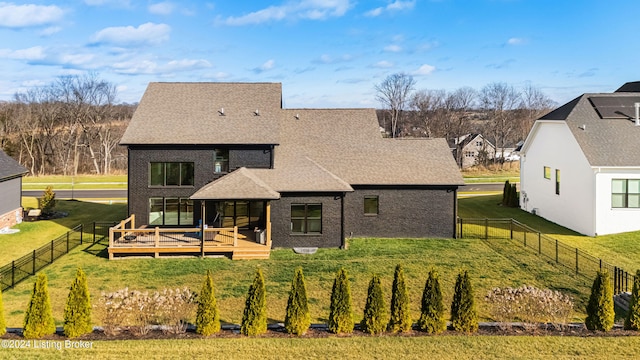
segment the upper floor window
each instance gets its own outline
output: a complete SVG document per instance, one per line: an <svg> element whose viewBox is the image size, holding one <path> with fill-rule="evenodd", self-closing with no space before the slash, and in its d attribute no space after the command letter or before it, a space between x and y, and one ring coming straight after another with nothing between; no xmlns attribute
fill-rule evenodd
<svg viewBox="0 0 640 360"><path fill-rule="evenodd" d="M555 192L558 196L560 193L560 170L556 169L555 172Z"/></svg>
<svg viewBox="0 0 640 360"><path fill-rule="evenodd" d="M322 204L291 204L291 234L322 234Z"/></svg>
<svg viewBox="0 0 640 360"><path fill-rule="evenodd" d="M194 186L194 162L152 162L150 165L150 173L149 182L150 186Z"/></svg>
<svg viewBox="0 0 640 360"><path fill-rule="evenodd" d="M544 166L544 178L547 179L551 179L551 171L550 167L546 166Z"/></svg>
<svg viewBox="0 0 640 360"><path fill-rule="evenodd" d="M229 153L228 149L216 149L214 155L214 173L225 173L229 171Z"/></svg>
<svg viewBox="0 0 640 360"><path fill-rule="evenodd" d="M612 208L640 208L640 179L612 179Z"/></svg>

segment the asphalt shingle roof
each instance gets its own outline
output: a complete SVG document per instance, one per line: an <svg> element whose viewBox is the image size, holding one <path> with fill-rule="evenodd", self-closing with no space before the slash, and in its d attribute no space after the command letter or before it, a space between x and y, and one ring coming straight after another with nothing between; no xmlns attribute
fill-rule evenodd
<svg viewBox="0 0 640 360"><path fill-rule="evenodd" d="M601 118L590 100L591 97L605 98L603 97L618 98L624 97L633 98L640 98L640 92L617 92L613 93L602 93L584 94L539 119L565 121L582 150L591 166L613 166L617 167L632 166L640 166L640 126L636 126L633 119L609 118ZM632 88L631 84L625 88Z"/></svg>
<svg viewBox="0 0 640 360"><path fill-rule="evenodd" d="M28 170L0 149L0 181L21 176L29 172Z"/></svg>
<svg viewBox="0 0 640 360"><path fill-rule="evenodd" d="M257 178L276 192L335 191L353 191L352 185L463 185L463 179L444 139L402 140L382 138L374 109L281 109L281 84L267 83L151 83L146 91L120 144L274 144L274 169L243 169L240 175L229 178L253 188L248 195L240 196L243 190L222 180L234 174L230 174L201 189L192 198L221 198L225 192L234 193L234 198L247 198L261 193L262 184L256 188ZM225 116L220 115L219 110L224 107Z"/></svg>

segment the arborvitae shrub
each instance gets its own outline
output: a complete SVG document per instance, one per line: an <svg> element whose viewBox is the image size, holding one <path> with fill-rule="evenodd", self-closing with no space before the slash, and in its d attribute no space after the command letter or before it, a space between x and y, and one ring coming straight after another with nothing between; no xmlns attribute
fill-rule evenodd
<svg viewBox="0 0 640 360"><path fill-rule="evenodd" d="M637 270L634 281L631 294L631 298L629 304L629 309L624 324L624 328L628 330L640 330L640 270Z"/></svg>
<svg viewBox="0 0 640 360"><path fill-rule="evenodd" d="M197 301L198 303L196 318L196 333L206 336L211 335L220 331L220 321L214 289L212 270L208 270L206 275Z"/></svg>
<svg viewBox="0 0 640 360"><path fill-rule="evenodd" d="M284 325L287 332L291 334L302 335L306 333L311 323L311 319L308 305L305 280L303 275L302 268L297 268L292 283L287 305Z"/></svg>
<svg viewBox="0 0 640 360"><path fill-rule="evenodd" d="M361 325L363 331L370 334L377 334L381 333L385 330L387 323L387 315L386 306L379 277L375 274L369 284L367 298L364 310L364 316Z"/></svg>
<svg viewBox="0 0 640 360"><path fill-rule="evenodd" d="M264 278L261 269L258 269L252 284L249 289L247 297L241 325L241 333L248 336L257 335L265 333L267 329L266 302L266 294Z"/></svg>
<svg viewBox="0 0 640 360"><path fill-rule="evenodd" d="M0 336L4 335L6 332L6 323L4 315L4 310L2 296L2 290L0 286Z"/></svg>
<svg viewBox="0 0 640 360"><path fill-rule="evenodd" d="M405 281L403 267L399 264L395 268L394 279L392 289L391 309L390 318L388 326L388 330L392 332L405 332L411 330L412 326L412 323L410 311L410 304L408 292Z"/></svg>
<svg viewBox="0 0 640 360"><path fill-rule="evenodd" d="M55 208L56 202L55 197L56 195L51 184L45 188L43 193L42 198L39 199L40 203L39 205L43 214L51 214Z"/></svg>
<svg viewBox="0 0 640 360"><path fill-rule="evenodd" d="M422 296L421 311L421 315L418 321L418 328L422 331L429 333L436 334L443 332L446 328L446 321L444 315L444 307L442 294L437 272L433 268L429 273Z"/></svg>
<svg viewBox="0 0 640 360"><path fill-rule="evenodd" d="M47 285L47 276L43 273L39 273L37 276L30 301L24 319L24 331L23 336L28 339L39 338L46 335L54 334L56 329L49 297Z"/></svg>
<svg viewBox="0 0 640 360"><path fill-rule="evenodd" d="M508 206L513 207L515 207L514 208L519 206L519 199L517 191L517 188L515 184L512 184L510 190L509 201Z"/></svg>
<svg viewBox="0 0 640 360"><path fill-rule="evenodd" d="M91 304L89 290L86 276L82 269L78 268L76 273L76 277L71 286L64 312L64 332L67 337L72 338L93 332L93 327L91 321Z"/></svg>
<svg viewBox="0 0 640 360"><path fill-rule="evenodd" d="M502 205L504 206L508 206L509 202L509 198L510 192L511 191L510 184L508 180L506 180L503 188Z"/></svg>
<svg viewBox="0 0 640 360"><path fill-rule="evenodd" d="M586 327L590 330L608 331L613 327L615 314L614 312L613 291L608 272L604 271L598 271L592 287L590 298L587 307L587 316L585 320Z"/></svg>
<svg viewBox="0 0 640 360"><path fill-rule="evenodd" d="M331 297L330 312L328 323L329 330L334 333L353 333L354 323L352 309L352 304L349 280L348 279L346 270L343 268L338 271L333 284Z"/></svg>
<svg viewBox="0 0 640 360"><path fill-rule="evenodd" d="M478 328L478 320L473 291L468 275L468 271L461 271L457 278L455 286L454 295L451 308L451 321L453 329L460 332L475 332Z"/></svg>

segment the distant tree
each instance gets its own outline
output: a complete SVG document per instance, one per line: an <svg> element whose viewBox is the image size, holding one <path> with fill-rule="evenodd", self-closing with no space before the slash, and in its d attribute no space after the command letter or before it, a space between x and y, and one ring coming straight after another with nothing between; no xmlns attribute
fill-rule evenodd
<svg viewBox="0 0 640 360"><path fill-rule="evenodd" d="M439 131L438 131L441 126L440 121L445 99L447 95L444 90L428 90L424 89L415 92L411 98L411 108L415 109L419 121L424 127L426 137L430 138L435 136L441 136Z"/></svg>
<svg viewBox="0 0 640 360"><path fill-rule="evenodd" d="M508 206L514 208L519 207L519 198L517 190L516 184L511 184L510 187L508 201Z"/></svg>
<svg viewBox="0 0 640 360"><path fill-rule="evenodd" d="M23 336L28 339L39 338L46 335L54 334L56 330L55 324L53 316L47 284L47 276L43 273L39 273L34 284L32 295L27 309L25 315L23 329Z"/></svg>
<svg viewBox="0 0 640 360"><path fill-rule="evenodd" d="M330 312L328 322L328 327L330 331L337 334L344 333L352 333L354 328L352 305L350 286L346 270L342 267L338 272L334 281L332 289L330 307Z"/></svg>
<svg viewBox="0 0 640 360"><path fill-rule="evenodd" d="M613 327L615 315L613 297L613 291L608 272L605 270L601 271L598 270L592 286L591 293L587 307L587 316L585 320L585 324L588 330L608 331Z"/></svg>
<svg viewBox="0 0 640 360"><path fill-rule="evenodd" d="M512 86L505 83L497 82L488 84L481 89L479 97L482 108L487 112L490 120L490 131L495 141L496 150L495 157L502 160L504 159L504 149L512 134L517 126L514 109L515 111L521 103L520 93Z"/></svg>
<svg viewBox="0 0 640 360"><path fill-rule="evenodd" d="M533 86L530 82L527 82L521 92L521 103L519 107L522 111L520 118L518 129L519 133L519 140L525 140L536 119L551 111L557 104L552 100L538 88Z"/></svg>
<svg viewBox="0 0 640 360"><path fill-rule="evenodd" d="M297 268L292 283L287 305L284 325L287 332L291 334L302 335L306 333L311 323L310 314L307 299L305 279L301 268Z"/></svg>
<svg viewBox="0 0 640 360"><path fill-rule="evenodd" d="M443 332L446 328L446 321L444 317L444 307L442 294L437 272L433 268L429 273L424 289L422 297L421 310L421 315L418 321L418 328L422 331L429 333L436 334Z"/></svg>
<svg viewBox="0 0 640 360"><path fill-rule="evenodd" d="M451 322L454 330L462 332L475 332L478 328L478 320L473 291L468 275L468 271L461 271L457 278L454 291L454 295L451 307Z"/></svg>
<svg viewBox="0 0 640 360"><path fill-rule="evenodd" d="M399 264L395 268L394 279L392 289L391 309L390 318L388 326L389 331L394 332L405 332L411 330L412 326L412 323L410 311L410 302L405 280L403 267Z"/></svg>
<svg viewBox="0 0 640 360"><path fill-rule="evenodd" d="M93 332L93 327L91 321L91 304L89 290L86 276L82 269L78 268L76 273L76 277L73 282L70 288L64 313L64 332L67 337L72 338Z"/></svg>
<svg viewBox="0 0 640 360"><path fill-rule="evenodd" d="M361 327L364 332L371 334L378 334L383 332L387 325L387 319L386 306L379 277L375 274L369 284L367 298L364 310L364 315L361 323Z"/></svg>
<svg viewBox="0 0 640 360"><path fill-rule="evenodd" d="M506 179L503 189L502 205L504 206L508 206L510 204L509 197L511 194L511 186L508 179L507 181Z"/></svg>
<svg viewBox="0 0 640 360"><path fill-rule="evenodd" d="M220 321L215 294L213 280L213 276L211 270L208 270L202 285L201 292L197 299L198 303L196 318L196 333L205 336L211 335L220 331Z"/></svg>
<svg viewBox="0 0 640 360"><path fill-rule="evenodd" d="M389 110L391 117L391 133L394 138L399 135L399 131L398 127L402 120L402 113L406 108L410 99L410 95L414 88L415 84L414 78L410 75L403 73L398 73L387 76L380 84L375 85L376 98L385 108Z"/></svg>
<svg viewBox="0 0 640 360"><path fill-rule="evenodd" d="M624 328L628 330L640 330L640 270L637 270L635 276L633 280L633 284L630 301L629 302L629 308L625 320L624 324Z"/></svg>
<svg viewBox="0 0 640 360"><path fill-rule="evenodd" d="M266 332L267 328L266 303L266 292L264 278L261 269L257 269L255 277L253 282L249 289L247 297L240 330L242 334L247 336L258 335Z"/></svg>

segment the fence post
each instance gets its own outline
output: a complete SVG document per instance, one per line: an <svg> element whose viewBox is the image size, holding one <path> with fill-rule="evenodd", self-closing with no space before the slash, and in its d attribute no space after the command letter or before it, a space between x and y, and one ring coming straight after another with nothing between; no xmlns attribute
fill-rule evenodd
<svg viewBox="0 0 640 360"><path fill-rule="evenodd" d="M83 235L84 227L82 223L80 226L80 245L84 244L83 243Z"/></svg>
<svg viewBox="0 0 640 360"><path fill-rule="evenodd" d="M32 255L32 275L35 275L36 273L36 250L33 250Z"/></svg>
<svg viewBox="0 0 640 360"><path fill-rule="evenodd" d="M94 220L93 225L93 242L95 245L96 239L96 223Z"/></svg>
<svg viewBox="0 0 640 360"><path fill-rule="evenodd" d="M51 243L51 249L50 254L51 256L50 255L51 261L50 260L51 264L54 260L54 240L52 240Z"/></svg>
<svg viewBox="0 0 640 360"><path fill-rule="evenodd" d="M513 240L513 221L515 220L511 219L510 220L510 239Z"/></svg>
<svg viewBox="0 0 640 360"><path fill-rule="evenodd" d="M579 274L579 265L578 261L579 255L579 251L577 247L576 249L576 275Z"/></svg>
<svg viewBox="0 0 640 360"><path fill-rule="evenodd" d="M69 236L70 232L69 230L66 234L66 253L70 252L69 251Z"/></svg>
<svg viewBox="0 0 640 360"><path fill-rule="evenodd" d="M599 259L599 270L602 271L602 259Z"/></svg>
<svg viewBox="0 0 640 360"><path fill-rule="evenodd" d="M556 240L555 243L555 249L556 259L556 263L560 262L559 261L558 250L558 240Z"/></svg>
<svg viewBox="0 0 640 360"><path fill-rule="evenodd" d="M538 232L538 252L540 256L541 254L541 234L542 233Z"/></svg>
<svg viewBox="0 0 640 360"><path fill-rule="evenodd" d="M487 218L485 218L485 240L488 240L488 225L489 219Z"/></svg>
<svg viewBox="0 0 640 360"><path fill-rule="evenodd" d="M613 278L614 290L613 288L614 295L618 293L617 288L618 290L618 269L615 265L614 268L614 273Z"/></svg>
<svg viewBox="0 0 640 360"><path fill-rule="evenodd" d="M16 286L15 285L15 261L16 260L12 261L12 287Z"/></svg>

